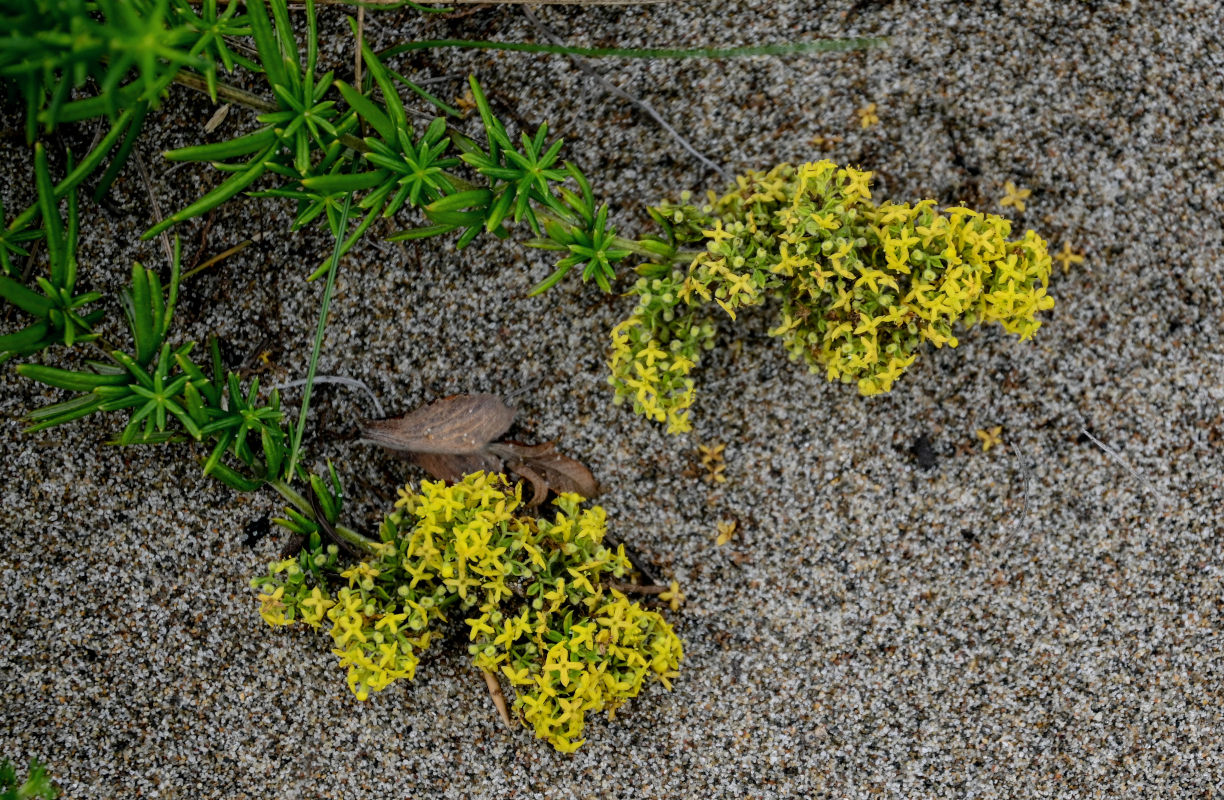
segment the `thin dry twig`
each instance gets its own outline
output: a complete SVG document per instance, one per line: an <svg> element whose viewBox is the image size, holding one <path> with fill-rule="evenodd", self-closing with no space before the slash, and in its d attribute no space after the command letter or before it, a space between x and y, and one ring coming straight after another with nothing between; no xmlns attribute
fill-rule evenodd
<svg viewBox="0 0 1224 800"><path fill-rule="evenodd" d="M315 375L312 384L331 383L338 384L363 390L368 396L378 416L384 416L384 410L378 398L367 384L361 380L339 375ZM281 390L302 386L306 384L306 379L298 379L276 385L274 388Z"/></svg>
<svg viewBox="0 0 1224 800"><path fill-rule="evenodd" d="M148 171L139 150L134 148L132 154L140 172L143 183L150 200L156 223L160 224L165 219L153 189ZM173 262L173 249L167 233L163 231L158 237L168 262Z"/></svg>
<svg viewBox="0 0 1224 800"><path fill-rule="evenodd" d="M652 595L658 595L668 590L668 586L656 585L647 585L613 582L605 584L608 588L617 590L625 594Z"/></svg>
<svg viewBox="0 0 1224 800"><path fill-rule="evenodd" d="M590 67L583 59L571 56L573 62L583 71L608 91L637 107L649 116L661 127L676 140L678 144L707 167L717 173L725 180L730 180L732 175L700 152L656 111L652 105L632 95L613 84ZM564 40L550 28L535 16L531 9L525 6L522 11L524 15L540 33L557 45L566 46Z"/></svg>
<svg viewBox="0 0 1224 800"><path fill-rule="evenodd" d="M245 249L256 241L259 237L258 235L254 238L248 239L236 245L209 259L198 266L191 269L182 276L182 280L185 280L223 260Z"/></svg>
<svg viewBox="0 0 1224 800"><path fill-rule="evenodd" d="M1120 454L1097 438L1084 427L1080 432L1096 445L1112 459L1118 463L1137 480L1146 486L1160 497L1164 496L1152 482L1140 472L1132 467Z"/></svg>
<svg viewBox="0 0 1224 800"><path fill-rule="evenodd" d="M497 709L502 720L506 726L512 728L513 724L509 713L507 701L501 687L497 677L491 672L484 669L480 669L485 679L491 699Z"/></svg>
<svg viewBox="0 0 1224 800"><path fill-rule="evenodd" d="M1031 474L1018 449L1014 445L1009 442L1005 442L1005 445L1012 453L1020 467L1024 479L1023 490L1023 503L1020 515L1015 522L1019 523L1023 521L1027 515L1029 504L1029 488L1031 481Z"/></svg>

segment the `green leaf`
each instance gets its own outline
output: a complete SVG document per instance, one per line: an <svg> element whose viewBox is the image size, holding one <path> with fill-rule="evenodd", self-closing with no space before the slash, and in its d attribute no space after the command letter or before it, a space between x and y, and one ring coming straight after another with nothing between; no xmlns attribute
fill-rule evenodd
<svg viewBox="0 0 1224 800"><path fill-rule="evenodd" d="M242 492L253 492L262 487L265 481L261 479L246 477L224 464L217 461L211 469L205 468L205 474L216 478L237 491Z"/></svg>
<svg viewBox="0 0 1224 800"><path fill-rule="evenodd" d="M64 285L55 273L57 263L61 264L64 259L64 249L63 224L58 210L58 206L47 163L46 151L41 142L35 144L35 180L39 207L46 233L45 241L52 270L52 283L58 287Z"/></svg>
<svg viewBox="0 0 1224 800"><path fill-rule="evenodd" d="M121 301L134 341L134 357L136 362L142 366L147 365L152 358L160 344L154 328L154 311L152 307L150 285L153 274L138 262L133 262L130 287L121 294Z"/></svg>
<svg viewBox="0 0 1224 800"><path fill-rule="evenodd" d="M279 46L265 7L265 0L254 0L247 6L253 36L259 56L259 62L263 67L269 83L275 85L283 85L287 83L283 61Z"/></svg>
<svg viewBox="0 0 1224 800"><path fill-rule="evenodd" d="M70 400L41 408L31 412L27 415L27 419L34 424L24 429L27 433L45 429L69 422L89 415L97 411L104 402L103 398L92 393L78 396Z"/></svg>
<svg viewBox="0 0 1224 800"><path fill-rule="evenodd" d="M431 203L425 207L425 211L430 214L466 209L476 207L485 208L492 199L493 193L488 189L477 189L455 193Z"/></svg>
<svg viewBox="0 0 1224 800"><path fill-rule="evenodd" d="M159 322L158 337L163 340L168 334L177 302L179 285L181 278L181 241L177 235L174 240L173 251L171 262L171 275L168 293L162 316Z"/></svg>
<svg viewBox="0 0 1224 800"><path fill-rule="evenodd" d="M558 268L558 269L545 279L538 284L529 292L528 296L531 297L537 296L547 291L557 285L569 271L569 266Z"/></svg>
<svg viewBox="0 0 1224 800"><path fill-rule="evenodd" d="M163 152L163 157L172 161L224 161L253 153L266 148L276 140L275 131L270 127L264 127L253 132L227 141L185 147Z"/></svg>
<svg viewBox="0 0 1224 800"><path fill-rule="evenodd" d="M372 127L385 142L393 142L396 137L396 129L390 118L379 109L376 104L342 80L334 83L342 95L352 108L357 111L358 115Z"/></svg>
<svg viewBox="0 0 1224 800"><path fill-rule="evenodd" d="M332 496L322 478L315 474L311 474L309 480L313 491L317 499L326 519L330 523L335 524L338 518L339 509L335 500Z"/></svg>
<svg viewBox="0 0 1224 800"><path fill-rule="evenodd" d="M331 194L338 194L370 189L380 185L387 179L388 174L385 170L348 174L344 173L312 176L301 179L301 184L310 190Z"/></svg>
<svg viewBox="0 0 1224 800"><path fill-rule="evenodd" d="M268 169L268 161L277 147L273 144L259 153L255 158L251 160L241 172L235 174L201 198L145 232L141 238L148 240L177 223L205 213L227 201L252 184Z"/></svg>
<svg viewBox="0 0 1224 800"><path fill-rule="evenodd" d="M51 327L48 321L39 321L11 334L0 336L0 364L5 362L14 355L25 355L36 352L52 344L54 340L50 335Z"/></svg>
<svg viewBox="0 0 1224 800"><path fill-rule="evenodd" d="M9 303L36 317L46 318L55 304L49 297L36 293L20 283L6 276L0 276L0 296Z"/></svg>
<svg viewBox="0 0 1224 800"><path fill-rule="evenodd" d="M30 364L22 364L15 369L22 377L57 388L79 392L91 392L96 388L102 386L122 386L127 384L131 378L126 372L115 374L100 374L68 370L49 366Z"/></svg>

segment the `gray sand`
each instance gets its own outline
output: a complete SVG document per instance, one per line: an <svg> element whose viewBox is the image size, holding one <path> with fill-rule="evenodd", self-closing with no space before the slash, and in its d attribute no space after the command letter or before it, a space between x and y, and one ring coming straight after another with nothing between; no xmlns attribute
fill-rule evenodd
<svg viewBox="0 0 1224 800"><path fill-rule="evenodd" d="M1067 241L1087 259L1051 280L1058 303L1033 341L1021 344L995 327L965 334L958 349L925 352L890 395L866 399L788 362L761 314L732 329L701 371L693 435L675 439L611 403L603 369L607 332L630 306L571 281L540 299L523 295L551 269L543 254L487 239L458 254L445 243L399 247L370 239L343 265L320 370L364 379L394 415L455 391L519 391L518 439L558 439L605 483L611 527L688 595L675 621L688 656L672 693L654 686L610 720L593 719L585 746L572 758L500 723L458 637L425 658L417 677L360 704L349 693L324 637L266 628L246 581L285 544L279 533L244 546L244 527L280 506L271 492L243 497L201 476L190 447L110 449L117 416L23 436L19 416L57 397L0 369L0 531L0 755L45 760L69 798L706 798L1208 798L1224 794L1224 551L1221 547L1224 228L1221 9L1215 2L898 3L765 1L706 4L691 1L627 10L543 8L537 14L571 44L742 45L842 35L891 35L891 48L866 54L711 62L597 61L593 69L654 106L704 154L730 171L827 157L876 171L876 197L964 201L1036 229L1056 251ZM448 52L406 64L451 98L474 69L500 104L561 133L626 232L646 231L645 203L723 184L641 112L604 92L566 57ZM302 281L330 246L318 231L286 234L287 207L269 199L230 203L207 230L205 258L260 232L264 240L185 284L177 336L220 335L235 366L270 350L269 382L304 374L321 286ZM368 401L331 385L316 392L307 448L313 466L336 459L351 495L348 520L369 527L415 470L351 440ZM113 294L135 260L165 268L159 246L137 238L154 214L133 166L104 207L84 203L83 281ZM172 169L157 151L195 141L213 109L196 94L176 89L141 144L164 212L180 207L217 179L207 166ZM419 26L411 10L368 17L376 41L416 35L539 39L520 9L503 6ZM10 139L0 192L9 209L28 199L30 157ZM699 479L697 444L726 443L727 483L713 489ZM1033 190L1023 215L998 206L1007 180ZM974 430L999 425L1005 445L983 452ZM200 244L200 222L180 226L190 261ZM854 110L875 101L881 122L863 131ZM338 54L350 59L337 13L326 11ZM741 531L717 548L717 522L736 518ZM106 333L118 337L120 314L112 302ZM250 122L236 110L218 136ZM93 130L67 135L80 153Z"/></svg>

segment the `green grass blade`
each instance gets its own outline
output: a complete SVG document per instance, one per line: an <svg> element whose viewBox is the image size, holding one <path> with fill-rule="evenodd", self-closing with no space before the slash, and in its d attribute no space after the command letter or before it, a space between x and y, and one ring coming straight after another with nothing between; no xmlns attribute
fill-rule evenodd
<svg viewBox="0 0 1224 800"><path fill-rule="evenodd" d="M45 318L54 306L53 302L47 297L31 290L17 281L6 276L0 276L0 298L36 317Z"/></svg>
<svg viewBox="0 0 1224 800"><path fill-rule="evenodd" d="M92 198L97 201L103 197L124 166L140 133L150 105L148 101L139 103L135 108L133 118L126 124L124 137L110 163L95 187Z"/></svg>
<svg viewBox="0 0 1224 800"><path fill-rule="evenodd" d="M57 198L51 181L45 147L40 142L35 144L35 179L38 197L37 201L43 218L46 233L45 242L48 251L52 284L58 288L63 286L62 270L64 253L63 222L59 214Z"/></svg>
<svg viewBox="0 0 1224 800"><path fill-rule="evenodd" d="M286 474L286 479L291 482L294 476L300 450L301 440L305 426L312 386L322 345L331 298L334 290L337 269L344 243L353 196L351 192L346 196L335 235L335 245L328 269L312 351L305 382L298 422L294 429Z"/></svg>
<svg viewBox="0 0 1224 800"><path fill-rule="evenodd" d="M253 132L230 140L180 148L163 152L162 156L171 161L224 161L246 155L265 148L277 138L273 127L264 127Z"/></svg>
<svg viewBox="0 0 1224 800"><path fill-rule="evenodd" d="M384 142L393 143L396 139L396 130L389 117L380 110L375 104L356 89L341 81L337 80L334 84L348 103L357 112L360 117L371 125Z"/></svg>
<svg viewBox="0 0 1224 800"><path fill-rule="evenodd" d="M22 364L16 368L19 375L28 379L54 387L70 391L83 392L91 392L96 388L102 386L124 386L131 380L127 373L113 374L99 374L74 371L34 364Z"/></svg>
<svg viewBox="0 0 1224 800"><path fill-rule="evenodd" d="M230 199L255 182L268 169L268 161L277 146L275 143L256 156L243 171L235 174L201 198L145 232L141 238L148 240L177 223L205 213Z"/></svg>
<svg viewBox="0 0 1224 800"><path fill-rule="evenodd" d="M884 46L889 41L885 38L856 37L799 43L726 48L595 48L537 43L499 42L480 40L446 39L411 41L390 48L379 53L384 58L415 50L442 48L486 49L534 53L559 54L584 57L607 57L661 59L688 59L692 58L721 59L762 56L782 56L851 51Z"/></svg>
<svg viewBox="0 0 1224 800"><path fill-rule="evenodd" d="M44 407L36 410L27 415L27 419L33 424L23 430L27 433L34 432L55 426L90 415L99 409L103 402L103 398L90 394L85 394L64 402Z"/></svg>

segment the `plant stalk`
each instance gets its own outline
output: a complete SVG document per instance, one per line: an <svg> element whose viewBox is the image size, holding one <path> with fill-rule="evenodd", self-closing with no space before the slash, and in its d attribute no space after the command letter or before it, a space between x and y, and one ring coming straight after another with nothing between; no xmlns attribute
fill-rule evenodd
<svg viewBox="0 0 1224 800"><path fill-rule="evenodd" d="M268 481L269 485L303 514L313 514L310 502L282 479ZM374 554L379 550L377 543L346 526L337 524L332 526L336 535L347 543L352 545L367 553Z"/></svg>

